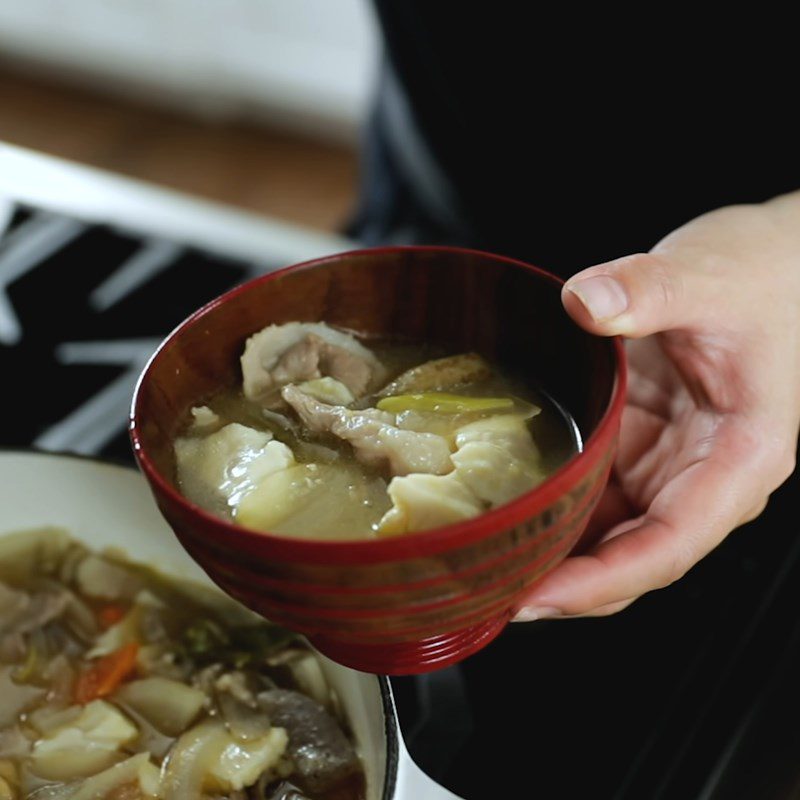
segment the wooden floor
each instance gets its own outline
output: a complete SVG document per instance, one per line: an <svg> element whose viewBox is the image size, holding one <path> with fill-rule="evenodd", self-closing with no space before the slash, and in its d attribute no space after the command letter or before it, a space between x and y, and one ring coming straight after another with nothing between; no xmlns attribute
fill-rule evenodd
<svg viewBox="0 0 800 800"><path fill-rule="evenodd" d="M269 215L329 231L339 230L351 212L357 179L357 154L347 147L324 144L242 122L216 123L102 95L15 72L0 64L0 140Z"/></svg>

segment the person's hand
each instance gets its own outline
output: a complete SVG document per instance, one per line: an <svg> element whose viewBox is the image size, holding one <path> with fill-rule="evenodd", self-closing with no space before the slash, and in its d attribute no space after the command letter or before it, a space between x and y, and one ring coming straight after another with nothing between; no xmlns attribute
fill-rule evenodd
<svg viewBox="0 0 800 800"><path fill-rule="evenodd" d="M537 583L517 606L517 620L523 621L553 616L602 615L618 612L644 593L675 582L737 527L760 514L769 496L794 470L800 411L800 196L797 192L762 205L728 207L703 215L666 237L650 253L626 257L587 269L566 282L562 297L565 308L577 323L594 334L626 336L630 371L628 400L623 415L619 450L610 482L591 523L600 536L588 552L567 559Z"/></svg>

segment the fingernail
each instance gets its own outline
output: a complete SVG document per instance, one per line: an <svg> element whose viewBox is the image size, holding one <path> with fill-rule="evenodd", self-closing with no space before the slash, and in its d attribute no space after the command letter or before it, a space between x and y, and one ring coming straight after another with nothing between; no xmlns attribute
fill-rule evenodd
<svg viewBox="0 0 800 800"><path fill-rule="evenodd" d="M595 322L600 322L612 319L618 316L628 308L628 296L622 285L614 279L605 275L600 275L578 280L573 283L568 283L566 288L577 297L587 310Z"/></svg>
<svg viewBox="0 0 800 800"><path fill-rule="evenodd" d="M562 610L551 607L531 607L518 610L511 622L529 622L541 619L552 618L562 616Z"/></svg>

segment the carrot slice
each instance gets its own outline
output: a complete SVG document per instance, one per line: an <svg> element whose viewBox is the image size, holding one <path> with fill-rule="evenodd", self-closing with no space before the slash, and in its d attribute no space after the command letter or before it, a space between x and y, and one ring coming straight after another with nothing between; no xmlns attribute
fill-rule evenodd
<svg viewBox="0 0 800 800"><path fill-rule="evenodd" d="M127 610L124 606L116 604L109 604L101 607L97 613L97 616L101 626L106 629L118 622L126 615Z"/></svg>
<svg viewBox="0 0 800 800"><path fill-rule="evenodd" d="M137 642L132 642L99 659L78 676L75 687L75 701L80 704L85 704L111 693L116 689L135 668L139 646Z"/></svg>

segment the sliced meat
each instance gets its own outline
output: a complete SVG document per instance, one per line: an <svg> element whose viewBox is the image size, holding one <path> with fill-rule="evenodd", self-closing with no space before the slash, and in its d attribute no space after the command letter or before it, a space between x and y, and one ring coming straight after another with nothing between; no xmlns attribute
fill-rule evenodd
<svg viewBox="0 0 800 800"><path fill-rule="evenodd" d="M315 334L309 334L287 350L279 359L271 373L272 382L279 387L289 384L329 377L344 385L353 396L361 396L371 384L374 369L371 364L360 356L338 345L330 343Z"/></svg>
<svg viewBox="0 0 800 800"><path fill-rule="evenodd" d="M361 396L371 387L380 384L385 372L377 358L352 335L334 329L322 323L305 323L294 322L281 325L272 325L248 338L241 361L245 397L269 406L278 398L277 392L283 385L328 377L338 380L356 397Z"/></svg>
<svg viewBox="0 0 800 800"><path fill-rule="evenodd" d="M307 338L311 343L318 348L319 356L319 377L331 377L345 385L354 396L361 397L373 383L373 377L376 370L373 364L346 348L326 342L313 334Z"/></svg>
<svg viewBox="0 0 800 800"><path fill-rule="evenodd" d="M273 689L258 694L258 705L265 711L273 725L284 728L288 735L287 753L305 784L311 792L323 792L335 787L360 769L358 756L337 722L321 705L301 693L284 689Z"/></svg>
<svg viewBox="0 0 800 800"><path fill-rule="evenodd" d="M451 455L454 471L446 475L410 475L395 478L388 484L388 491L394 506L384 514L377 529L380 534L393 535L438 527L476 516L486 510L504 504L540 483L545 477L538 451L528 427L526 414L506 414L494 416L465 425L455 433L456 452Z"/></svg>
<svg viewBox="0 0 800 800"><path fill-rule="evenodd" d="M279 358L271 372L271 379L278 387L290 383L311 380L320 376L319 366L320 356L320 339L309 335L302 339L283 353Z"/></svg>
<svg viewBox="0 0 800 800"><path fill-rule="evenodd" d="M354 410L322 403L293 386L286 386L282 391L283 398L297 413L303 422L312 432L329 433L351 444L358 459L365 464L378 467L387 465L393 475L405 475L411 473L445 474L453 469L450 457L450 447L444 438L435 434L403 430L396 428L394 415L374 409Z"/></svg>
<svg viewBox="0 0 800 800"><path fill-rule="evenodd" d="M56 588L40 592L30 593L18 591L0 583L0 635L15 634L24 634L43 627L53 620L62 616L69 606L71 596L67 590Z"/></svg>
<svg viewBox="0 0 800 800"><path fill-rule="evenodd" d="M491 366L477 353L466 353L429 361L408 370L393 380L378 393L379 397L391 396L400 394L439 391L460 385L477 382L489 378L492 373Z"/></svg>
<svg viewBox="0 0 800 800"><path fill-rule="evenodd" d="M349 406L353 402L355 398L348 388L343 383L330 377L323 377L298 384L298 388L310 395L323 402L335 405Z"/></svg>

